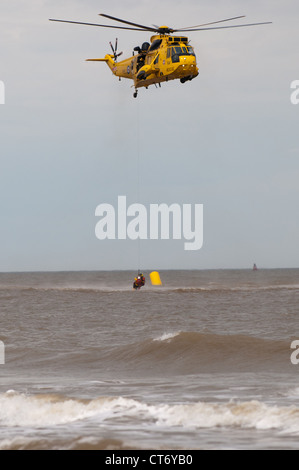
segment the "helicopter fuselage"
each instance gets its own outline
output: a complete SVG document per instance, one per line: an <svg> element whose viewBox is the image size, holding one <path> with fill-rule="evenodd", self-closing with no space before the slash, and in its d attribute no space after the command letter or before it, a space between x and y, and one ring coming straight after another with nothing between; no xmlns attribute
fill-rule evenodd
<svg viewBox="0 0 299 470"><path fill-rule="evenodd" d="M135 89L142 87L147 87L153 84L158 84L169 80L180 79L183 84L186 81L194 79L199 74L195 54L193 48L188 43L188 37L174 36L160 34L151 37L151 44L143 43L142 48L136 47L138 54L116 63L113 55L107 54L104 59L87 59L92 60L105 61L114 74L119 78L133 79Z"/></svg>

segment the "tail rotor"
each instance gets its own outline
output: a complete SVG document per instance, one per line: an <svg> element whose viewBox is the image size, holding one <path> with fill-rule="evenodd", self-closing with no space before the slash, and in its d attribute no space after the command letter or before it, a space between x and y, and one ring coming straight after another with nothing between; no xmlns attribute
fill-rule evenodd
<svg viewBox="0 0 299 470"><path fill-rule="evenodd" d="M117 53L118 42L118 38L116 38L115 44L114 48L111 42L109 43L111 47L113 54L114 60L117 61L117 58L123 54L123 52Z"/></svg>

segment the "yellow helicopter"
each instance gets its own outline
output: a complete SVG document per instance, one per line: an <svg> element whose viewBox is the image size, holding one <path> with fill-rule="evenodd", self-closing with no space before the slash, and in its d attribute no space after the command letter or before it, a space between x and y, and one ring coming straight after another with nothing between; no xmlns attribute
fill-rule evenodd
<svg viewBox="0 0 299 470"><path fill-rule="evenodd" d="M185 34L189 32L216 29L232 28L270 24L271 22L256 23L228 26L206 27L216 24L239 19L246 16L240 16L195 26L177 29L173 29L166 26L159 27L155 25L151 27L138 24L104 14L100 14L100 16L131 26L130 27L106 25L73 21L54 19L49 19L52 21L84 25L136 31L144 31L156 33L150 39L150 43L144 42L141 47L134 47L133 56L127 59L117 62L118 57L123 53L117 53L118 40L116 39L115 47L110 43L113 54L107 54L105 58L93 59L87 59L87 61L95 61L106 62L109 67L112 71L119 79L123 78L132 79L134 82L135 91L133 96L137 98L138 88L147 87L153 84L161 86L161 83L176 79L180 79L181 83L192 80L198 76L199 72L193 47L189 43L189 38L183 35L172 35L175 33L181 33Z"/></svg>

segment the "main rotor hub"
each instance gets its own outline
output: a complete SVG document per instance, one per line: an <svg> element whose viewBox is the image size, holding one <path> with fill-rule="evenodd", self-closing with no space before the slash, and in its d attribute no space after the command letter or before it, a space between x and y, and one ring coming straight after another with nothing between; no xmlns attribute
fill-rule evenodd
<svg viewBox="0 0 299 470"><path fill-rule="evenodd" d="M158 32L161 34L171 34L174 30L166 26L161 26L160 28L159 26Z"/></svg>

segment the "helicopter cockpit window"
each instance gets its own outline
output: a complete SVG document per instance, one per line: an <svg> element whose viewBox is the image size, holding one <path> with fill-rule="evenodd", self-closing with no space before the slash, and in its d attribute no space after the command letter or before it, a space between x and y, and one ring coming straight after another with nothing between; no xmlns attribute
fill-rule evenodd
<svg viewBox="0 0 299 470"><path fill-rule="evenodd" d="M180 61L179 57L182 56L195 55L192 47L190 46L173 46L172 49L172 62L178 62Z"/></svg>
<svg viewBox="0 0 299 470"><path fill-rule="evenodd" d="M172 49L172 62L179 62L180 60L179 58L182 54L183 56L182 48L179 46L174 46Z"/></svg>
<svg viewBox="0 0 299 470"><path fill-rule="evenodd" d="M193 48L191 46L187 46L187 51L188 49L189 54L195 56L195 54Z"/></svg>

